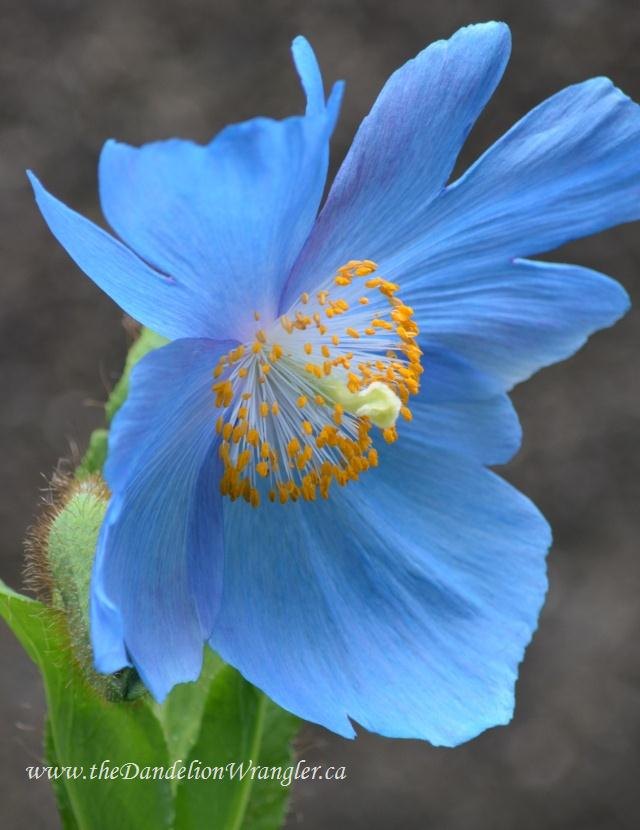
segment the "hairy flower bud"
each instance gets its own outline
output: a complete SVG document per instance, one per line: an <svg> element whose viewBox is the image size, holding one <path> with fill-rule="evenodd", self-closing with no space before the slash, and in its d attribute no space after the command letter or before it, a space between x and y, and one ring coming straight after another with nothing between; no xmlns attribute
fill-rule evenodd
<svg viewBox="0 0 640 830"><path fill-rule="evenodd" d="M89 600L91 575L98 536L108 503L109 493L100 475L84 475L71 481L58 477L54 479L51 498L39 523L31 534L29 541L30 553L27 578L42 599L62 613L66 619L70 643L75 656L87 673L109 699L119 700L136 698L145 692L136 671L128 669L106 678L94 672L89 633Z"/></svg>
<svg viewBox="0 0 640 830"><path fill-rule="evenodd" d="M63 507L52 519L49 528L47 544L47 557L52 579L52 604L64 611L68 619L70 636L79 653L88 655L89 645L89 619L88 608L91 571L98 532L107 506L108 494L100 479L95 477L88 477L72 484Z"/></svg>

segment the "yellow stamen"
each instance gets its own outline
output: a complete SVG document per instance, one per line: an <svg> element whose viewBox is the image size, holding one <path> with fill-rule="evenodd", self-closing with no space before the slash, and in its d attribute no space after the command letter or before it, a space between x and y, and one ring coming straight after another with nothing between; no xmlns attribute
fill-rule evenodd
<svg viewBox="0 0 640 830"><path fill-rule="evenodd" d="M378 464L378 453L373 444L373 427L380 428L384 442L397 441L397 419L412 420L409 398L418 391L422 366L413 309L398 297L399 286L377 273L377 264L371 260L351 260L336 271L330 282L331 290L323 287L312 296L301 293L298 304L271 326L258 329L251 342L233 348L213 366L215 405L223 411L215 416L215 431L221 438L219 453L224 467L219 489L225 496L257 507L266 495L266 502L283 504L328 497L331 484L344 486ZM291 417L293 406L306 412L303 421ZM268 415L280 416L282 401L286 403L279 423L267 421ZM372 308L367 322L361 319L366 312L351 309ZM351 339L342 347L340 333ZM305 362L313 353L319 356L315 362ZM282 342L282 331L292 338ZM268 489L261 482L269 477ZM312 326L313 332L300 336Z"/></svg>

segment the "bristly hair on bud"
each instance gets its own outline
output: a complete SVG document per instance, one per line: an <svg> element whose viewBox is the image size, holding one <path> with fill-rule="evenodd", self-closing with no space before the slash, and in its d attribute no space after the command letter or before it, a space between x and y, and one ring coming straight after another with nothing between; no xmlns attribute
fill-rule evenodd
<svg viewBox="0 0 640 830"><path fill-rule="evenodd" d="M48 553L49 536L53 522L66 505L79 483L66 468L66 463L61 462L55 470L42 491L42 496L34 522L28 529L24 540L25 558L23 577L23 588L46 605L53 605L54 583ZM109 495L105 484L96 476L96 486L102 486L106 500Z"/></svg>

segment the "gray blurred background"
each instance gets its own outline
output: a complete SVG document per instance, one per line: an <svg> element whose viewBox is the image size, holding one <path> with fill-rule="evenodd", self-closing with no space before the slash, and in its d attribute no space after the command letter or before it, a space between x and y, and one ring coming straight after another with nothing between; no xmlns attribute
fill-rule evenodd
<svg viewBox="0 0 640 830"><path fill-rule="evenodd" d="M608 75L631 96L640 99L640 8L635 0L501 0L363 0L359 2L287 0L111 0L102 4L69 0L0 0L0 351L2 391L1 422L0 574L15 588L21 585L22 539L34 513L38 494L59 458L84 450L90 431L103 423L99 405L117 378L128 345L119 310L84 278L50 236L34 206L23 171L32 166L52 191L83 212L97 219L96 164L102 141L111 136L134 143L177 135L206 141L225 124L261 114L281 117L301 109L302 101L288 53L290 38L301 31L313 41L327 80L347 79L347 96L333 145L333 169L343 156L356 127L389 73L430 42L471 21L504 18L513 29L514 53L505 80L474 131L461 161L467 164L518 117L558 88L596 74ZM308 761L349 765L347 782L305 782L295 792L289 828L434 828L438 830L610 830L640 827L640 635L638 534L640 530L639 355L640 316L633 310L617 328L597 335L578 356L541 374L514 393L525 431L523 450L504 474L539 504L554 526L556 542L550 559L551 590L538 633L522 669L515 720L454 751L366 735L351 743L311 726L303 731L299 751ZM25 782L24 766L40 760L43 699L37 674L5 628L1 626L0 824L10 829L58 827L48 784ZM637 228L625 227L573 244L554 256L594 267L619 278L639 304L640 235Z"/></svg>

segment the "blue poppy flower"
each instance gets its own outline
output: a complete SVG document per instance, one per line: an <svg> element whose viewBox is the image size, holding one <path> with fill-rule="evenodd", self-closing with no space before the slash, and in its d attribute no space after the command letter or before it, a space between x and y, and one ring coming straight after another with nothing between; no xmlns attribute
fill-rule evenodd
<svg viewBox="0 0 640 830"><path fill-rule="evenodd" d="M318 216L342 85L326 99L315 56L304 38L294 40L293 57L307 97L306 114L277 121L260 118L226 128L207 146L174 139L135 148L109 140L102 151L99 169L101 205L117 239L60 203L32 176L37 202L52 232L83 271L130 315L173 341L140 361L133 374L130 396L113 423L105 475L113 494L99 541L92 587L92 636L97 668L108 673L133 664L155 698L161 701L176 683L198 678L205 642L281 705L344 736L354 736L352 721L384 735L425 739L452 746L511 718L518 665L535 628L546 590L545 555L551 539L548 526L534 505L487 467L508 461L520 445L520 428L507 391L539 368L569 356L592 332L615 322L627 310L628 298L617 282L586 268L523 258L640 216L640 109L604 78L565 88L526 115L455 182L447 184L462 144L502 76L511 48L507 25L492 23L468 27L426 49L391 76L359 131Z"/></svg>

